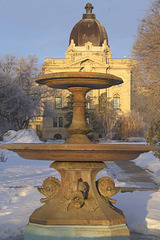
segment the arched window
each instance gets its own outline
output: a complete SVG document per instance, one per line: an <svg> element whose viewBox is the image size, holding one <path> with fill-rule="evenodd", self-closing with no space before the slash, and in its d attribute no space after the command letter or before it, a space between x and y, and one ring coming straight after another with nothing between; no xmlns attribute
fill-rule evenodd
<svg viewBox="0 0 160 240"><path fill-rule="evenodd" d="M120 97L117 93L115 96L114 94L113 101L113 108L116 109L120 109Z"/></svg>
<svg viewBox="0 0 160 240"><path fill-rule="evenodd" d="M60 134L56 134L54 137L54 140L62 139L62 136Z"/></svg>

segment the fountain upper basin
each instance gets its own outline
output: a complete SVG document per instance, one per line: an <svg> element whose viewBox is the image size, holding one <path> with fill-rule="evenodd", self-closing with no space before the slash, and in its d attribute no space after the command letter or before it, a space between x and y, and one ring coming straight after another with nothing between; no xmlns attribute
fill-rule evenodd
<svg viewBox="0 0 160 240"><path fill-rule="evenodd" d="M123 83L122 79L114 75L105 73L87 72L58 72L56 73L46 74L35 79L37 83L44 85L47 85L48 87L60 89L67 89L71 87L87 87L91 89L97 89L108 88L114 85L122 84Z"/></svg>
<svg viewBox="0 0 160 240"><path fill-rule="evenodd" d="M142 153L154 150L154 148L148 145L136 144L65 144L43 143L33 143L35 144L27 143L14 143L12 144L5 144L0 146L0 149L7 149L15 152L21 157L27 159L40 160L63 161L75 161L88 162L92 161L96 162L101 161L110 161L127 160L131 160L136 158Z"/></svg>

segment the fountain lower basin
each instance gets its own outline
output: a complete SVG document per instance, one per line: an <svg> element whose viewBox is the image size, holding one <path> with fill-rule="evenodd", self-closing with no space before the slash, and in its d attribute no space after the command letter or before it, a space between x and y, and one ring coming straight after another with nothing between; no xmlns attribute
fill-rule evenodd
<svg viewBox="0 0 160 240"><path fill-rule="evenodd" d="M7 149L16 152L21 157L27 159L39 160L62 161L83 161L81 162L90 161L94 162L103 161L112 161L127 160L131 160L136 158L142 153L147 152L152 150L151 146L147 145L137 144L65 144L43 143L37 143L33 144L29 143L22 143L20 144L17 143L13 144L6 144L1 146L0 148Z"/></svg>

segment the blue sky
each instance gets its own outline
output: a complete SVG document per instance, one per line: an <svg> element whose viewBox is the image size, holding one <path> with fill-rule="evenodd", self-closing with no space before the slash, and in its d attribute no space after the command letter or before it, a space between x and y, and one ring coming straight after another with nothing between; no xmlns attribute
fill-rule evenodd
<svg viewBox="0 0 160 240"><path fill-rule="evenodd" d="M26 57L29 54L33 54L37 55L41 65L46 57L57 58L64 58L69 42L69 35L74 25L81 19L83 14L85 11L84 7L88 1L84 0L7 0L0 0L0 57L6 54L11 54L19 57L22 56ZM150 6L151 0L90 0L94 7L93 11L96 15L96 17L105 27L108 35L110 48L113 54L112 58L123 58L124 56L129 57L130 49L134 41L139 22L144 16L148 7Z"/></svg>

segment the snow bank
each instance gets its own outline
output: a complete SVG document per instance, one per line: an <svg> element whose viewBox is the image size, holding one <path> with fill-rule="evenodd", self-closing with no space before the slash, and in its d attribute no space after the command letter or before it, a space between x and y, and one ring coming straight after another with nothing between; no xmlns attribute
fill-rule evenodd
<svg viewBox="0 0 160 240"><path fill-rule="evenodd" d="M41 143L41 140L40 142L39 138L33 129L31 129L33 128L29 129L25 130L27 129L16 131L18 132L11 130L10 130L6 133L4 134L3 139L3 143L8 143L6 144L11 143Z"/></svg>
<svg viewBox="0 0 160 240"><path fill-rule="evenodd" d="M40 196L38 192L35 187L21 188L16 188L18 189L13 188L7 189L9 188L2 188L1 186L0 190L1 194L0 207L0 240L12 239L16 240L23 239L23 230L24 226L28 223L28 218L34 210L34 208L37 208L41 206L41 203L37 200L41 197Z"/></svg>
<svg viewBox="0 0 160 240"><path fill-rule="evenodd" d="M148 152L150 153L145 153L140 155L137 159L131 161L135 162L136 165L139 166L144 169L148 171L152 178L156 183L160 185L160 160L154 156L152 152Z"/></svg>
<svg viewBox="0 0 160 240"><path fill-rule="evenodd" d="M127 221L127 224L131 232L135 232L140 233L147 235L153 235L159 237L160 235L160 208L159 206L160 192L146 191L134 191L136 192L128 193L119 193L114 197L118 200L116 206L122 210L123 211Z"/></svg>

